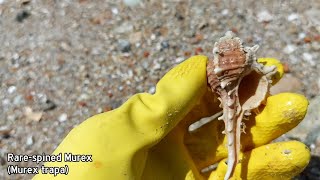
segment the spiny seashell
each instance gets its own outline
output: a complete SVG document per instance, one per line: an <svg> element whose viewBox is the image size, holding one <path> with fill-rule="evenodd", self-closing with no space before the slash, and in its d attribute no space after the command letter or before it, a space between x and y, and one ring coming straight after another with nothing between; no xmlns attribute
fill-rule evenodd
<svg viewBox="0 0 320 180"><path fill-rule="evenodd" d="M258 107L266 97L269 91L271 82L270 78L276 71L276 67L274 66L267 67L257 62L257 59L255 54L259 46L247 47L243 47L242 41L231 32L229 31L221 38L215 44L213 49L214 59L208 63L207 68L208 83L213 92L217 93L223 109L223 115L219 119L223 119L225 124L225 131L228 141L228 168L224 179L226 180L232 177L234 170L239 159L240 149L240 136L243 129L241 129L242 121L244 115L250 115L250 111Z"/></svg>

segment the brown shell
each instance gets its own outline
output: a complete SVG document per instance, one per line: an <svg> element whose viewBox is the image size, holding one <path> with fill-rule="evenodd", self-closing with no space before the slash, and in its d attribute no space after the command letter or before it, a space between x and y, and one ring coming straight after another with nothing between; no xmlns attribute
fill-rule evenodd
<svg viewBox="0 0 320 180"><path fill-rule="evenodd" d="M209 62L208 61L207 70L208 83L213 91L217 93L223 109L223 115L219 118L224 121L226 134L228 143L228 168L224 179L227 180L231 177L239 160L240 148L240 140L242 119L245 114L250 114L251 110L258 107L267 96L271 82L270 79L271 75L276 72L276 67L267 68L257 62L255 54L259 46L248 47L244 48L240 39L231 32L227 32L224 37L220 38L219 41L215 43L213 51L214 55L213 61Z"/></svg>
<svg viewBox="0 0 320 180"><path fill-rule="evenodd" d="M217 66L225 70L241 68L246 62L246 56L244 51L243 50L241 42L235 39L231 39L218 43L218 53L219 51L218 58L219 60Z"/></svg>
<svg viewBox="0 0 320 180"><path fill-rule="evenodd" d="M241 41L237 39L226 39L228 40L223 40L216 44L217 48L218 49L216 58L218 59L217 63L213 66L220 69L221 73L217 73L218 78L222 81L226 79L234 80L241 75L244 71L246 64L247 66L246 58L246 54L243 49Z"/></svg>
<svg viewBox="0 0 320 180"><path fill-rule="evenodd" d="M208 79L207 81L209 85L209 86L213 92L216 92L217 87L220 86L220 81L219 81L217 76L214 72L214 68L215 68L213 61L209 60L207 66L207 79Z"/></svg>

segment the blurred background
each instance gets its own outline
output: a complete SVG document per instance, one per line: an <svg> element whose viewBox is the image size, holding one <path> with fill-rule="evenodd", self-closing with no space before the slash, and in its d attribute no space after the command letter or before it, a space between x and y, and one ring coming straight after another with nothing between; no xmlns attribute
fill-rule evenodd
<svg viewBox="0 0 320 180"><path fill-rule="evenodd" d="M201 54L212 57L213 43L228 30L235 32L247 46L260 45L257 57L272 57L281 60L285 68L286 75L272 90L273 94L290 91L303 94L309 99L310 105L306 118L296 129L282 136L278 140L298 139L308 145L312 152L312 159L308 167L297 179L320 179L320 60L320 1L316 0L305 1L297 0L266 0L260 1L248 0L240 2L236 0L196 0L172 0L168 1L146 0L126 0L122 1L100 0L0 0L0 165L0 179L31 179L30 175L8 177L6 170L6 153L11 152L17 154L50 154L70 130L89 117L99 113L109 111L119 106L135 93L144 92L154 93L157 81L171 68L193 55ZM21 166L34 166L33 163L20 163Z"/></svg>

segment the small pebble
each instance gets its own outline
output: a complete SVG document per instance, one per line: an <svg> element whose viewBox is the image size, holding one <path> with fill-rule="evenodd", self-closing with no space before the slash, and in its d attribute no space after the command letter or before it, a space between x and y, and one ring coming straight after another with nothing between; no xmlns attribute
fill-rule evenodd
<svg viewBox="0 0 320 180"><path fill-rule="evenodd" d="M112 110L112 107L110 106L106 106L105 108L104 106L103 112L107 112Z"/></svg>
<svg viewBox="0 0 320 180"><path fill-rule="evenodd" d="M150 53L148 51L144 51L143 53L143 57L147 58L148 56L149 58Z"/></svg>
<svg viewBox="0 0 320 180"><path fill-rule="evenodd" d="M27 138L26 145L29 146L33 144L33 136L30 136Z"/></svg>
<svg viewBox="0 0 320 180"><path fill-rule="evenodd" d="M87 103L83 101L79 101L81 102L78 102L78 104L80 107L84 107L87 106Z"/></svg>
<svg viewBox="0 0 320 180"><path fill-rule="evenodd" d="M84 101L89 99L90 98L88 94L83 93L83 94L80 95L79 98L80 101Z"/></svg>
<svg viewBox="0 0 320 180"><path fill-rule="evenodd" d="M18 53L14 53L12 57L13 60L18 60L20 56L19 55Z"/></svg>
<svg viewBox="0 0 320 180"><path fill-rule="evenodd" d="M140 85L139 84L136 88L137 92L143 92L144 90L144 88Z"/></svg>
<svg viewBox="0 0 320 180"><path fill-rule="evenodd" d="M121 34L123 33L132 32L134 27L133 26L130 22L123 22L121 25L116 27L115 30L116 33L121 33Z"/></svg>
<svg viewBox="0 0 320 180"><path fill-rule="evenodd" d="M179 21L183 21L185 19L183 15L181 13L177 12L176 12L175 16Z"/></svg>
<svg viewBox="0 0 320 180"><path fill-rule="evenodd" d="M198 55L202 53L203 51L204 50L200 47L197 47L195 50L195 55Z"/></svg>
<svg viewBox="0 0 320 180"><path fill-rule="evenodd" d="M306 34L302 32L300 34L299 32L298 38L300 39L304 39L306 36Z"/></svg>
<svg viewBox="0 0 320 180"><path fill-rule="evenodd" d="M156 49L158 51L162 51L164 49L161 47L161 43L157 43L156 46L155 50Z"/></svg>
<svg viewBox="0 0 320 180"><path fill-rule="evenodd" d="M27 106L28 107L24 107L24 115L26 119L26 120L28 123L33 121L38 122L40 121L43 115L43 112L39 111L40 112L34 112L32 108Z"/></svg>
<svg viewBox="0 0 320 180"><path fill-rule="evenodd" d="M160 57L158 60L158 62L164 62L165 60L165 58L164 57Z"/></svg>
<svg viewBox="0 0 320 180"><path fill-rule="evenodd" d="M52 110L56 108L56 104L52 101L49 99L47 99L45 103L40 106L42 106L42 110L45 111L47 111Z"/></svg>
<svg viewBox="0 0 320 180"><path fill-rule="evenodd" d="M199 43L204 39L204 35L202 34L196 34L195 37L193 37L190 41L191 44L195 44Z"/></svg>
<svg viewBox="0 0 320 180"><path fill-rule="evenodd" d="M136 44L135 42L135 47L139 48L141 45L141 43L137 42Z"/></svg>
<svg viewBox="0 0 320 180"><path fill-rule="evenodd" d="M189 51L185 51L184 54L184 56L188 57L191 56L191 52Z"/></svg>
<svg viewBox="0 0 320 180"><path fill-rule="evenodd" d="M295 13L290 14L287 18L287 20L291 22L292 21L297 20L299 17L299 15Z"/></svg>
<svg viewBox="0 0 320 180"><path fill-rule="evenodd" d="M11 129L6 126L2 126L1 128L0 126L0 138L2 138L6 139L10 138L11 134L10 136L10 133L12 129Z"/></svg>
<svg viewBox="0 0 320 180"><path fill-rule="evenodd" d="M312 39L311 38L307 36L308 37L306 37L303 39L305 43L311 43Z"/></svg>
<svg viewBox="0 0 320 180"><path fill-rule="evenodd" d="M61 42L60 45L61 48L66 51L70 51L71 49L71 48L69 44L65 42Z"/></svg>
<svg viewBox="0 0 320 180"><path fill-rule="evenodd" d="M30 57L28 60L29 63L33 63L37 60L33 57Z"/></svg>
<svg viewBox="0 0 320 180"><path fill-rule="evenodd" d="M68 117L66 113L64 113L60 115L58 119L60 123L61 122L65 122L66 121Z"/></svg>
<svg viewBox="0 0 320 180"><path fill-rule="evenodd" d="M291 72L290 71L289 64L284 62L282 64L284 72L287 73Z"/></svg>
<svg viewBox="0 0 320 180"><path fill-rule="evenodd" d="M221 13L224 17L225 16L228 15L229 11L228 9L223 9Z"/></svg>
<svg viewBox="0 0 320 180"><path fill-rule="evenodd" d="M162 41L161 43L161 47L162 51L164 49L166 49L170 47L168 41Z"/></svg>
<svg viewBox="0 0 320 180"><path fill-rule="evenodd" d="M154 34L153 33L150 37L151 40L155 40L156 39L156 35Z"/></svg>
<svg viewBox="0 0 320 180"><path fill-rule="evenodd" d="M117 15L119 12L117 8L112 8L111 10L113 14Z"/></svg>
<svg viewBox="0 0 320 180"><path fill-rule="evenodd" d="M27 5L32 1L30 0L22 0L21 4L23 5Z"/></svg>
<svg viewBox="0 0 320 180"><path fill-rule="evenodd" d="M59 134L63 134L65 131L63 127L58 126L56 129L56 132Z"/></svg>
<svg viewBox="0 0 320 180"><path fill-rule="evenodd" d="M13 104L16 105L21 105L24 101L24 99L22 95L19 95L15 96L15 97L13 101Z"/></svg>
<svg viewBox="0 0 320 180"><path fill-rule="evenodd" d="M149 67L149 62L145 60L145 61L142 62L142 66L144 69L148 69Z"/></svg>
<svg viewBox="0 0 320 180"><path fill-rule="evenodd" d="M313 56L309 53L306 52L302 54L304 60L308 62L313 66L317 65L316 64L314 60L313 61Z"/></svg>
<svg viewBox="0 0 320 180"><path fill-rule="evenodd" d="M2 105L5 106L9 105L10 104L10 100L9 99L6 99L2 100Z"/></svg>
<svg viewBox="0 0 320 180"><path fill-rule="evenodd" d="M179 57L175 59L175 63L180 63L186 59L183 57Z"/></svg>
<svg viewBox="0 0 320 180"><path fill-rule="evenodd" d="M150 94L154 94L156 89L153 85L152 87L150 87L148 91Z"/></svg>
<svg viewBox="0 0 320 180"><path fill-rule="evenodd" d="M132 69L129 69L127 75L128 78L132 78L133 77L133 73Z"/></svg>
<svg viewBox="0 0 320 180"><path fill-rule="evenodd" d="M269 22L273 20L273 16L266 10L262 11L261 11L257 14L257 18L258 22Z"/></svg>
<svg viewBox="0 0 320 180"><path fill-rule="evenodd" d="M314 50L319 51L320 49L320 43L318 42L312 42L312 44L311 45Z"/></svg>
<svg viewBox="0 0 320 180"><path fill-rule="evenodd" d="M289 44L283 49L283 53L284 52L288 54L290 54L296 50L297 48L295 45Z"/></svg>
<svg viewBox="0 0 320 180"><path fill-rule="evenodd" d="M94 55L99 55L100 53L100 48L98 47L94 47L93 49L92 47L91 54Z"/></svg>
<svg viewBox="0 0 320 180"><path fill-rule="evenodd" d="M18 118L13 114L9 115L7 117L8 122L9 121L14 121Z"/></svg>
<svg viewBox="0 0 320 180"><path fill-rule="evenodd" d="M209 25L209 23L205 21L203 21L198 24L198 29L202 30L208 27Z"/></svg>
<svg viewBox="0 0 320 180"><path fill-rule="evenodd" d="M15 87L17 86L10 86L7 91L10 95L11 94L15 92L17 88Z"/></svg>
<svg viewBox="0 0 320 180"><path fill-rule="evenodd" d="M135 6L139 4L140 0L123 0L124 4L128 6Z"/></svg>
<svg viewBox="0 0 320 180"><path fill-rule="evenodd" d="M161 68L161 64L158 62L154 62L154 64L152 68L154 70L160 70Z"/></svg>
<svg viewBox="0 0 320 180"><path fill-rule="evenodd" d="M131 45L129 41L125 40L119 40L118 43L119 50L124 53L129 52L130 52L131 48Z"/></svg>
<svg viewBox="0 0 320 180"><path fill-rule="evenodd" d="M20 12L19 12L16 17L16 21L21 23L27 18L31 15L30 14L28 11L24 10Z"/></svg>
<svg viewBox="0 0 320 180"><path fill-rule="evenodd" d="M47 98L46 94L40 93L39 93L35 95L37 96L37 97L41 103L46 103L47 99Z"/></svg>
<svg viewBox="0 0 320 180"><path fill-rule="evenodd" d="M97 110L97 113L102 113L103 112L103 108L99 107Z"/></svg>

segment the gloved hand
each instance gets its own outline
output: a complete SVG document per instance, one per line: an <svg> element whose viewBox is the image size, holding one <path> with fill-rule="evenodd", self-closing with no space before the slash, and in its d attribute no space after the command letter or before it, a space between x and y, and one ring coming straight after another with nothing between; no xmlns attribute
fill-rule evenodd
<svg viewBox="0 0 320 180"><path fill-rule="evenodd" d="M215 120L190 133L188 129L189 125L204 117L212 115L220 111L219 102L212 92L207 87L206 70L207 56L194 56L169 71L159 82L156 87L156 93L153 95L145 93L137 94L132 97L120 107L115 110L93 116L72 130L53 153L92 154L93 162L54 162L46 163L45 166L53 166L60 167L69 165L69 175L58 175L55 179L108 179L112 180L131 179L208 179L223 179L227 166L224 161L227 156L226 139L223 133L224 125L222 121ZM257 115L253 114L248 121L244 120L246 127L246 133L241 135L241 143L243 154L241 162L236 167L234 179L288 179L300 173L308 163L310 158L310 152L304 144L294 141L269 144L268 143L296 126L304 117L309 103L304 96L291 93L284 93L267 98L266 105L261 106ZM278 73L274 80L278 79L283 75L282 67L279 62L272 59L259 59L264 63L278 66ZM217 169L208 173L200 173L201 169L220 161ZM53 175L38 174L33 179L51 179Z"/></svg>

